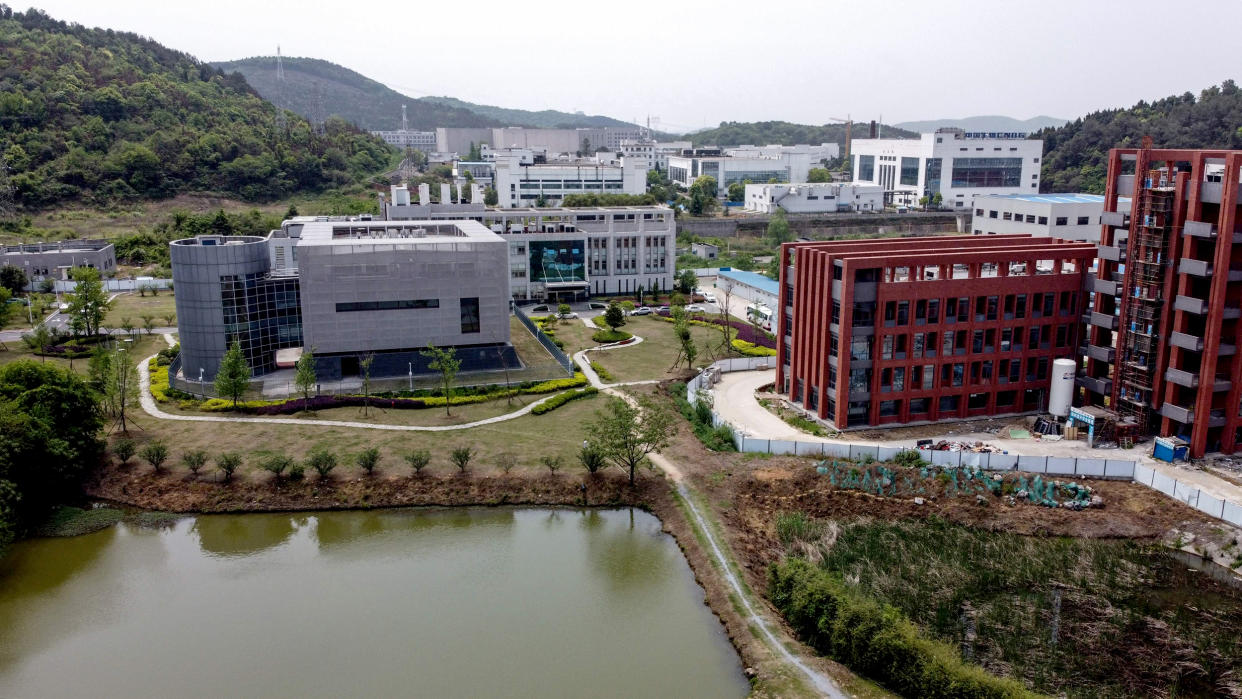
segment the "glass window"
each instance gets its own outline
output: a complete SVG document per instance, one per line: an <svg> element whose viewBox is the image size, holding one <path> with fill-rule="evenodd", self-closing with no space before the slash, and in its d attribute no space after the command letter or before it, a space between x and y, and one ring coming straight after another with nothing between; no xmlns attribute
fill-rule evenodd
<svg viewBox="0 0 1242 699"><path fill-rule="evenodd" d="M460 298L460 325L462 334L481 333L480 324L480 305L478 297Z"/></svg>
<svg viewBox="0 0 1242 699"><path fill-rule="evenodd" d="M1056 217L1055 222L1055 226L1063 226L1067 225L1068 217Z"/></svg>
<svg viewBox="0 0 1242 699"><path fill-rule="evenodd" d="M924 190L929 196L940 191L941 185L942 158L927 158L925 167Z"/></svg>
<svg viewBox="0 0 1242 699"><path fill-rule="evenodd" d="M928 301L927 317L928 323L939 323L940 307L940 299L933 299Z"/></svg>
<svg viewBox="0 0 1242 699"><path fill-rule="evenodd" d="M951 187L1019 187L1021 183L1022 158L1002 158L976 157L974 158L954 158L952 163L951 180Z"/></svg>
<svg viewBox="0 0 1242 699"><path fill-rule="evenodd" d="M919 159L916 157L902 157L900 163L900 185L916 186L918 184L919 164Z"/></svg>
<svg viewBox="0 0 1242 699"><path fill-rule="evenodd" d="M853 360L867 360L871 359L872 336L857 336L851 338L850 351L850 358Z"/></svg>
<svg viewBox="0 0 1242 699"><path fill-rule="evenodd" d="M1089 216L1078 216L1077 219L1077 225L1089 225Z"/></svg>
<svg viewBox="0 0 1242 699"><path fill-rule="evenodd" d="M859 155L858 160L856 181L874 181L875 158L871 155Z"/></svg>
<svg viewBox="0 0 1242 699"><path fill-rule="evenodd" d="M533 241L529 242L530 278L531 282L581 282L586 280L585 243L581 239L567 241Z"/></svg>
<svg viewBox="0 0 1242 699"><path fill-rule="evenodd" d="M1046 225L1048 222L1048 218L1045 216L1039 216L1037 221L1039 225Z"/></svg>

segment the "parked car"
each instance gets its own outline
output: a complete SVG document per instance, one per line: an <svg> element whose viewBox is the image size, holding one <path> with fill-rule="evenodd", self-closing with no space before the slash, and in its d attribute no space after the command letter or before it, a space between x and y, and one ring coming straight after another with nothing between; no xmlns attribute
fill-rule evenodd
<svg viewBox="0 0 1242 699"><path fill-rule="evenodd" d="M713 292L704 291L702 295L706 302L715 304L717 300Z"/></svg>
<svg viewBox="0 0 1242 699"><path fill-rule="evenodd" d="M570 311L566 313L558 313L557 316L560 319L567 319L578 318L578 313Z"/></svg>
<svg viewBox="0 0 1242 699"><path fill-rule="evenodd" d="M685 307L685 311L689 313L701 313L706 312L705 307L699 304L690 304Z"/></svg>
<svg viewBox="0 0 1242 699"><path fill-rule="evenodd" d="M655 309L657 313L670 313L670 307L666 305L662 305Z"/></svg>
<svg viewBox="0 0 1242 699"><path fill-rule="evenodd" d="M650 307L646 306L642 306L634 309L630 314L636 316L649 315L653 313L653 311Z"/></svg>
<svg viewBox="0 0 1242 699"><path fill-rule="evenodd" d="M588 302L588 310L606 310L608 306L607 304L598 302Z"/></svg>

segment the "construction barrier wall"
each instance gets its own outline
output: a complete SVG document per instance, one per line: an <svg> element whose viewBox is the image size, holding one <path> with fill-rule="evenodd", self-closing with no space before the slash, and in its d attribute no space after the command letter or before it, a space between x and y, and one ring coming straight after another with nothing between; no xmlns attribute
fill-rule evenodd
<svg viewBox="0 0 1242 699"><path fill-rule="evenodd" d="M917 452L934 465L949 467L976 467L991 471L1015 471L1083 478L1128 480L1149 487L1212 516L1242 528L1242 505L1209 494L1194 486L1131 460L1019 455L1010 453L930 450ZM739 452L862 460L891 461L906 448L843 442L774 440L750 437L712 410L712 422L715 427L727 425L733 433L735 447ZM687 383L687 401L692 403L699 398L700 391L709 391L721 373L773 368L774 356L720 360L706 368Z"/></svg>

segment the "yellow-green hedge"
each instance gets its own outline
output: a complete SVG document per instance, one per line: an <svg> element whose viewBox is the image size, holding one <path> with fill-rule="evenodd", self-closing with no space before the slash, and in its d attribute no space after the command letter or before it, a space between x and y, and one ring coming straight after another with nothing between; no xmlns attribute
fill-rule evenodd
<svg viewBox="0 0 1242 699"><path fill-rule="evenodd" d="M150 391L154 399L159 403L166 403L172 401L168 393L170 386L168 376L167 368L159 366L157 362L158 357L152 357L148 362L148 369L150 380Z"/></svg>
<svg viewBox="0 0 1242 699"><path fill-rule="evenodd" d="M559 394L532 408L532 414L537 415L541 415L551 411L570 401L591 396L598 393L598 389L591 387L574 390Z"/></svg>
<svg viewBox="0 0 1242 699"><path fill-rule="evenodd" d="M775 349L760 346L738 339L731 340L732 347L744 356L753 357L758 357L775 356L777 353Z"/></svg>

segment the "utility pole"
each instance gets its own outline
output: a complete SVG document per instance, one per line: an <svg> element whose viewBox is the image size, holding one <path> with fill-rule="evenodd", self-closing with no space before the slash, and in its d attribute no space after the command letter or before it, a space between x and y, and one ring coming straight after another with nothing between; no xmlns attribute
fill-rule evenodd
<svg viewBox="0 0 1242 699"><path fill-rule="evenodd" d="M278 44L276 55L276 80L277 92L275 125L278 139L286 133L288 126L285 111L286 107L285 90L285 77L280 47Z"/></svg>

